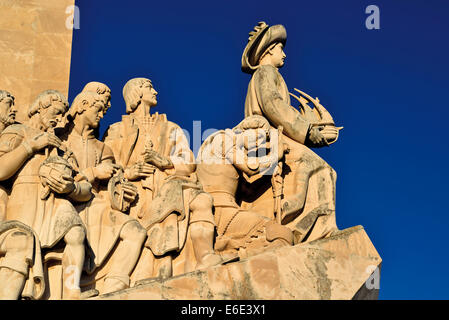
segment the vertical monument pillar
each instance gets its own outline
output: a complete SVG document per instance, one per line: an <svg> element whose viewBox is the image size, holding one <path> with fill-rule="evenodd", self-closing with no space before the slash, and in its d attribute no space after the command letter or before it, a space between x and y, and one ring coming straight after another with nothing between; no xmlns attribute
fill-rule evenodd
<svg viewBox="0 0 449 320"><path fill-rule="evenodd" d="M20 122L25 118L28 107L40 92L47 89L55 89L66 95L68 95L72 39L72 29L66 26L66 22L70 15L66 11L68 7L74 5L75 0L0 0L0 88L11 92L16 98L16 104L19 110L17 118Z"/></svg>

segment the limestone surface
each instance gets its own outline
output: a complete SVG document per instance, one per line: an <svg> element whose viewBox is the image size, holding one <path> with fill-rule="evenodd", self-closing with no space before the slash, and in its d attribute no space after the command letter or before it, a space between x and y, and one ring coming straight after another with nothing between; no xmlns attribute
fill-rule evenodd
<svg viewBox="0 0 449 320"><path fill-rule="evenodd" d="M2 88L6 88L15 95L18 109L18 120L26 120L26 110L40 92L47 89L55 89L67 96L68 91L72 42L72 29L67 28L67 20L71 14L66 12L68 8L74 5L74 0L0 0L0 81Z"/></svg>
<svg viewBox="0 0 449 320"><path fill-rule="evenodd" d="M380 275L381 259L362 226L357 226L340 231L331 237L297 245L292 247L284 247L265 252L244 260L193 272L164 280L144 280L132 288L94 298L97 299L130 299L134 300L159 299L184 299L188 300L207 299L271 299L295 300L324 299L340 300L353 299L377 299L379 290L374 284L379 280L372 277Z"/></svg>

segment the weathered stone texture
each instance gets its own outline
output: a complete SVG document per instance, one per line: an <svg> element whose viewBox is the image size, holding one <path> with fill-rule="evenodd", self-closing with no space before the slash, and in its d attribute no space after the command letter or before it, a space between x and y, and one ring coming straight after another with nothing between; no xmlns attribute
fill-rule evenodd
<svg viewBox="0 0 449 320"><path fill-rule="evenodd" d="M17 118L20 121L24 119L29 105L41 91L49 89L55 89L67 95L68 93L72 39L72 30L66 27L66 22L70 14L66 13L66 8L74 4L74 0L0 0L0 87L11 92L16 98L16 104L19 110Z"/></svg>
<svg viewBox="0 0 449 320"><path fill-rule="evenodd" d="M361 225L343 230L332 237L290 247L285 247L263 253L245 260L194 272L165 280L145 280L133 288L101 296L95 299L278 299L377 299L378 289L370 289L365 284L370 277L373 266L380 268L381 259Z"/></svg>

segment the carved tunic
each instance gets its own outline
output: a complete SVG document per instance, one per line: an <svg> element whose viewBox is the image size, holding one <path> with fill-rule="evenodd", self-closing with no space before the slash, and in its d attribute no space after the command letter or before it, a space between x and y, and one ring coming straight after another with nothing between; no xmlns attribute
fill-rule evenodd
<svg viewBox="0 0 449 320"><path fill-rule="evenodd" d="M74 154L80 171L87 177L89 182L93 185L93 190L94 196L91 201L76 206L81 218L87 227L87 238L90 246L94 253L94 260L86 264L92 269L101 265L118 240L121 230L126 223L134 220L127 215L111 208L111 204L107 192L107 182L103 184L95 178L93 171L94 167L102 163L114 163L113 151L106 145L94 137L92 130L82 136L75 130L72 129L65 142L68 147Z"/></svg>
<svg viewBox="0 0 449 320"><path fill-rule="evenodd" d="M305 239L312 240L325 236L337 229L335 221L335 172L327 163L304 144L312 121L303 110L299 111L290 105L289 91L283 78L276 68L270 65L261 65L254 73L249 84L245 105L245 117L253 115L260 115L266 118L273 127L283 126L283 142L287 144L290 150L285 156L285 163L290 173L284 173L284 198L293 197L301 193L306 193L306 198L304 208L297 212L297 216L288 226L298 233L295 241L300 242ZM270 187L257 200L243 199L242 208L264 212L268 217L273 211L273 194ZM261 190L254 190L255 194Z"/></svg>
<svg viewBox="0 0 449 320"><path fill-rule="evenodd" d="M138 220L148 231L148 239L146 244L156 256L161 256L168 252L181 250L185 243L190 216L189 211L189 203L201 189L194 172L193 154L189 148L186 138L179 126L167 120L166 115L156 113L143 119L137 118L133 115L124 115L121 122L113 124L105 133L104 142L111 148L118 163L125 168L133 165L143 160L143 151L151 140L151 148L163 156L170 158L175 166L184 166L191 174L180 176L169 172L156 169L153 177L132 181L138 188L139 195L137 203L130 208L130 215Z"/></svg>
<svg viewBox="0 0 449 320"><path fill-rule="evenodd" d="M245 117L253 115L260 115L265 117L275 129L280 125L283 125L284 134L295 141L304 144L310 127L310 122L301 115L301 113L290 105L290 100L288 88L282 76L274 66L268 65L261 65L254 73L249 84L245 105Z"/></svg>

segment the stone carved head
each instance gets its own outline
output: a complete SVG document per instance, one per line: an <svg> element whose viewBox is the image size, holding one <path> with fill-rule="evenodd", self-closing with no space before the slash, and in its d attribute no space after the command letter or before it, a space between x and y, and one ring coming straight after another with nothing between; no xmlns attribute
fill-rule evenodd
<svg viewBox="0 0 449 320"><path fill-rule="evenodd" d="M255 29L249 33L250 35L247 46L246 46L242 55L241 64L241 68L243 72L251 74L259 67L262 59L268 55L273 56L273 61L270 63L277 67L282 67L286 56L282 49L285 46L287 35L285 27L282 25L275 25L270 27L264 22L259 22L259 24L253 28Z"/></svg>
<svg viewBox="0 0 449 320"><path fill-rule="evenodd" d="M111 92L110 88L106 85L102 83L93 81L86 84L82 91L83 92L87 92L87 91L96 93L100 95L101 95L104 100L105 108L105 112L110 108L111 102L110 104L111 96Z"/></svg>
<svg viewBox="0 0 449 320"><path fill-rule="evenodd" d="M80 121L83 125L86 125L90 128L97 128L101 119L102 119L105 113L108 108L105 104L105 100L103 96L95 92L88 91L84 91L76 96L68 112L68 119L72 120L78 117L82 117Z"/></svg>
<svg viewBox="0 0 449 320"><path fill-rule="evenodd" d="M61 93L55 90L46 90L40 94L37 98L28 109L28 114L29 118L39 116L41 125L44 130L55 127L62 119L62 117L68 108L68 102L65 96Z"/></svg>
<svg viewBox="0 0 449 320"><path fill-rule="evenodd" d="M262 165L266 168L270 168L277 164L279 148L282 147L282 144L278 130L271 128L270 123L263 117L258 115L254 115L246 118L236 126L233 130L236 136L236 148L243 150L246 160L238 159L237 157L236 161L243 161L247 163L248 167L254 170L258 169Z"/></svg>
<svg viewBox="0 0 449 320"><path fill-rule="evenodd" d="M5 125L9 125L14 123L15 121L17 110L15 107L15 97L10 93L8 91L0 90L0 122L4 124Z"/></svg>
<svg viewBox="0 0 449 320"><path fill-rule="evenodd" d="M263 117L258 115L254 115L246 118L236 126L233 130L241 141L246 150L250 151L255 149L262 144L270 140L270 129L271 127L267 120Z"/></svg>
<svg viewBox="0 0 449 320"><path fill-rule="evenodd" d="M144 78L134 78L127 82L123 89L123 95L126 105L126 113L131 114L137 109L139 105L144 104L149 106L153 106L157 105L157 100L156 96L158 93L153 87L151 80Z"/></svg>

